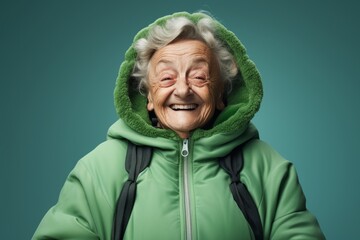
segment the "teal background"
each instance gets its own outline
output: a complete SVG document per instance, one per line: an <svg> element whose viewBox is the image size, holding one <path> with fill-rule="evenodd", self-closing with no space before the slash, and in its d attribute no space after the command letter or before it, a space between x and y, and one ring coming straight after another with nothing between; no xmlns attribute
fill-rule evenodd
<svg viewBox="0 0 360 240"><path fill-rule="evenodd" d="M120 1L61 0L5 1L0 2L0 76L1 80L0 95L0 135L1 239L30 239L45 212L55 203L66 176L80 158L105 139L107 129L117 118L113 105L113 89L119 65L136 32L159 17L177 11L193 12L202 9L209 11L240 38L262 75L265 93L262 107L254 119L262 138L295 164L308 201L308 207L317 217L328 239L356 239L359 224L360 208L359 146L360 98L358 92L360 85L359 76L360 30L359 4L355 1L187 1L129 1L125 4Z"/></svg>

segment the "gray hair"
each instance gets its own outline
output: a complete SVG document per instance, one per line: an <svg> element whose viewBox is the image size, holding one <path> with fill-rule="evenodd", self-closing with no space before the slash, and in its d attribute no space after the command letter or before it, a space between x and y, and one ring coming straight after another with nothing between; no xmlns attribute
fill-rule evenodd
<svg viewBox="0 0 360 240"><path fill-rule="evenodd" d="M220 40L215 37L215 33L214 20L208 16L201 19L196 23L193 22L185 17L175 17L168 19L163 26L156 25L151 28L147 38L142 38L135 42L134 47L137 53L137 57L132 75L136 79L139 81L139 91L143 94L147 93L148 87L148 82L147 80L149 63L152 56L157 50L167 45L176 40L185 39L194 39L202 41L212 50L218 61L220 70L220 76L224 82L226 92L229 93L231 90L231 83L233 78L237 75L238 71L233 55L228 50Z"/></svg>

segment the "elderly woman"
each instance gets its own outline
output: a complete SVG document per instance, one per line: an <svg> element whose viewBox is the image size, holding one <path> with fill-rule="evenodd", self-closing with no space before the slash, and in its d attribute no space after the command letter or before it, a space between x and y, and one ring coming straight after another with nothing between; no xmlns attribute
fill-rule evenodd
<svg viewBox="0 0 360 240"><path fill-rule="evenodd" d="M80 160L69 176L61 192L58 203L47 212L32 239L110 239L117 226L117 211L128 212L129 217L119 238L128 239L208 239L325 239L315 218L306 208L305 199L292 164L284 159L268 145L259 139L257 131L250 121L259 108L262 96L262 89L258 71L246 54L245 49L235 35L214 19L202 13L189 14L184 12L161 18L137 34L133 44L126 53L125 60L121 66L115 92L115 103L120 119L108 130L108 140ZM242 146L243 166L237 183L242 182L247 188L254 206L252 210L258 218L258 231L253 228L254 222L239 206L229 188L230 180L229 174L219 165L219 160L229 155L238 146ZM118 203L119 196L129 177L125 164L126 154L130 143L137 146L146 146L152 149L151 161L138 176L135 202L133 208L125 208ZM245 209L252 204L245 203Z"/></svg>

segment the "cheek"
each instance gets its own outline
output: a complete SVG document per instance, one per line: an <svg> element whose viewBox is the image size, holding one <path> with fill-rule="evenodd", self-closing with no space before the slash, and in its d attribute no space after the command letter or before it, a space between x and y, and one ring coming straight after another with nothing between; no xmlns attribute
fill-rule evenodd
<svg viewBox="0 0 360 240"><path fill-rule="evenodd" d="M216 108L216 100L215 91L208 86L208 87L205 88L205 87L199 91L196 92L197 95L201 98L203 103L205 107L203 110L210 111L211 109Z"/></svg>
<svg viewBox="0 0 360 240"><path fill-rule="evenodd" d="M172 92L167 89L158 87L159 86L155 86L151 88L148 99L149 102L148 107L149 105L153 107L153 109L161 106L164 105L168 97L171 93Z"/></svg>
<svg viewBox="0 0 360 240"><path fill-rule="evenodd" d="M220 110L222 110L225 106L223 102L222 95L222 86L217 84L209 84L207 90L202 92L202 98L210 108Z"/></svg>

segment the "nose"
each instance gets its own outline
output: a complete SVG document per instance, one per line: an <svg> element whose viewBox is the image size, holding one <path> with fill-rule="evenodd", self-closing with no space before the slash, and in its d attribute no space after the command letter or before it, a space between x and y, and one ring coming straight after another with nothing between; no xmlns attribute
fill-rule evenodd
<svg viewBox="0 0 360 240"><path fill-rule="evenodd" d="M175 91L174 90L175 95L179 96L180 97L185 97L191 94L192 91L191 90L189 83L186 78L187 77L179 77L176 82Z"/></svg>

